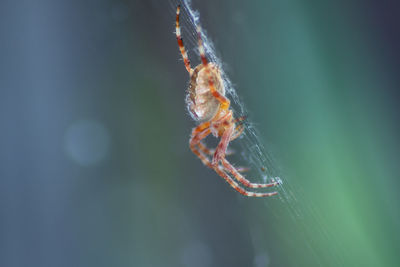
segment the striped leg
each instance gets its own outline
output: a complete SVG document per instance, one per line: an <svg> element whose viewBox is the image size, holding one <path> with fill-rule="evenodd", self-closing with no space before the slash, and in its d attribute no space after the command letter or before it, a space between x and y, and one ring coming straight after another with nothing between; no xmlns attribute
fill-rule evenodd
<svg viewBox="0 0 400 267"><path fill-rule="evenodd" d="M224 179L237 191L241 194L245 196L252 197L266 197L273 196L277 194L277 192L265 193L251 192L244 189L240 186L224 171L223 171L221 167L217 167L213 169Z"/></svg>
<svg viewBox="0 0 400 267"><path fill-rule="evenodd" d="M181 33L179 21L180 9L180 5L178 5L176 13L176 36L179 48L186 68L190 75L191 73L192 75L193 70L190 65L190 61L189 60L183 43L183 39L181 37Z"/></svg>
<svg viewBox="0 0 400 267"><path fill-rule="evenodd" d="M214 149L210 149L205 145L201 142L200 141L197 145L201 152L205 154L205 155L212 156L214 155L215 151ZM248 172L250 169L246 167L236 167L236 169L239 173ZM234 151L228 148L225 154L227 156L234 154Z"/></svg>
<svg viewBox="0 0 400 267"><path fill-rule="evenodd" d="M221 140L215 152L211 163L214 169L219 168L219 162L221 162L223 167L234 176L235 180L236 179L245 186L251 188L264 188L268 187L277 186L278 184L277 182L271 183L266 184L252 183L245 178L226 160L225 156L225 152L228 145L234 133L234 125L226 129L225 130L221 138ZM275 193L277 192L272 192Z"/></svg>
<svg viewBox="0 0 400 267"><path fill-rule="evenodd" d="M246 119L246 116L242 116L235 119L234 119L233 123L239 123L239 124L235 129L235 131L232 136L230 141L232 141L239 137L243 133L244 129L243 121Z"/></svg>
<svg viewBox="0 0 400 267"><path fill-rule="evenodd" d="M191 139L190 143L190 147L194 154L196 154L206 166L207 166L214 169L219 176L220 176L227 182L237 191L241 194L245 196L254 197L265 197L272 196L277 194L276 192L270 193L263 193L251 192L246 190L240 186L223 170L221 166L212 167L211 163L207 157L196 148L196 144L197 144L208 135L209 135L211 130L207 129L200 133L199 133Z"/></svg>
<svg viewBox="0 0 400 267"><path fill-rule="evenodd" d="M276 182L264 184L256 183L252 183L242 176L235 167L233 167L225 158L223 159L222 160L222 164L226 170L227 169L234 177L234 178L240 182L245 186L251 188L264 188L276 186L280 183L278 182Z"/></svg>
<svg viewBox="0 0 400 267"><path fill-rule="evenodd" d="M212 155L216 152L214 151L216 150L208 148L206 145L201 142L199 142L198 145L199 149L204 153L207 155L214 156ZM225 155L230 156L228 155L232 155L234 154L234 150L228 148L225 154Z"/></svg>
<svg viewBox="0 0 400 267"><path fill-rule="evenodd" d="M190 147L194 154L198 156L205 165L215 170L217 174L223 178L226 181L237 191L241 194L245 196L254 197L263 197L272 196L277 194L276 192L270 193L263 193L251 192L244 189L235 182L219 165L214 167L211 164L211 163L207 157L200 151L196 148L196 145L198 145L202 139L206 138L210 133L210 130L211 129L207 128L200 132L196 132L196 134L191 138L190 143ZM195 132L195 128L193 132Z"/></svg>
<svg viewBox="0 0 400 267"><path fill-rule="evenodd" d="M204 153L207 155L213 155L214 151L213 149L210 149L205 145L201 142L199 142L198 145L199 149Z"/></svg>
<svg viewBox="0 0 400 267"><path fill-rule="evenodd" d="M223 134L221 138L221 140L216 149L212 160L212 164L214 168L219 165L219 162L223 162L224 159L227 154L227 148L229 144L229 142L235 138L237 137L232 136L236 133L233 130L233 126L231 127L226 129ZM236 169L234 169L238 172L245 172L249 170L247 167L239 167ZM226 170L230 172L229 168ZM224 165L223 167L226 169Z"/></svg>
<svg viewBox="0 0 400 267"><path fill-rule="evenodd" d="M190 140L190 147L194 154L196 154L202 161L205 165L211 168L213 168L210 163L210 161L206 155L210 156L214 155L214 150L209 148L200 141L204 139L211 133L210 128L209 130L210 123L206 122L193 129L192 133L192 137ZM245 171L247 169L245 168L241 168ZM196 147L197 145L198 149Z"/></svg>
<svg viewBox="0 0 400 267"><path fill-rule="evenodd" d="M238 125L235 129L235 130L230 140L231 141L235 140L237 138L242 134L244 130L244 126L242 125Z"/></svg>
<svg viewBox="0 0 400 267"><path fill-rule="evenodd" d="M238 123L242 124L243 122L247 117L248 116L239 116L241 117L237 117L234 121L234 123L240 122Z"/></svg>
<svg viewBox="0 0 400 267"><path fill-rule="evenodd" d="M200 152L196 146L200 143L202 139L206 138L211 132L209 128L207 128L202 131L198 132L194 128L192 136L189 143L190 148L195 155L202 161L204 165L208 166L209 168L213 168L209 160L206 155L204 155L201 151Z"/></svg>
<svg viewBox="0 0 400 267"><path fill-rule="evenodd" d="M221 104L221 109L226 110L228 109L230 105L230 101L223 95L216 90L213 82L212 79L208 79L210 90L212 94ZM198 43L200 56L203 64L208 75L209 77L210 71L208 65L208 61L205 55L205 52L202 39L201 36L201 28L198 24L196 29L198 36Z"/></svg>
<svg viewBox="0 0 400 267"><path fill-rule="evenodd" d="M197 145L200 150L201 151L206 155L213 156L216 150L208 148L204 143L200 141ZM244 129L243 125L238 125L235 129L235 130L230 140L231 141L235 139L241 135ZM228 156L234 154L234 150L227 148L225 155ZM248 168L244 167L240 167L238 168L237 168L239 172L244 172L249 170Z"/></svg>
<svg viewBox="0 0 400 267"><path fill-rule="evenodd" d="M212 164L213 166L217 166L221 160L225 158L225 154L233 133L234 131L234 125L232 125L228 128L226 128L222 135L221 140L218 145L216 149L212 160Z"/></svg>

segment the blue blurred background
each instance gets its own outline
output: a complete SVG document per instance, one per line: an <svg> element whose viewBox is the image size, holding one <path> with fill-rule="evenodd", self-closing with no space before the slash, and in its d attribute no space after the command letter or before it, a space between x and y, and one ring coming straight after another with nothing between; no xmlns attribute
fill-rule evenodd
<svg viewBox="0 0 400 267"><path fill-rule="evenodd" d="M399 5L396 1L348 0L329 1L259 0L250 3L243 1L193 1L194 7L200 11L202 23L227 68L228 73L262 134L260 138L276 156L284 174L291 198L248 199L239 195L211 170L206 169L188 148L189 133L195 124L187 114L184 99L188 76L181 61L174 34L175 1L50 0L30 1L2 0L0 6L0 61L1 117L0 146L0 266L300 266L400 266L399 151L399 116L400 54ZM192 48L190 56L195 56L188 32L183 32Z"/></svg>

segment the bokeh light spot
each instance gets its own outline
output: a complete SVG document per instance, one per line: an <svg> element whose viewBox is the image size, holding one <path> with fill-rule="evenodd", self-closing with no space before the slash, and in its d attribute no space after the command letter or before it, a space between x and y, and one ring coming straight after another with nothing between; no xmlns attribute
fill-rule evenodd
<svg viewBox="0 0 400 267"><path fill-rule="evenodd" d="M254 261L254 266L257 267L264 267L269 266L269 257L265 254L259 254L255 256Z"/></svg>
<svg viewBox="0 0 400 267"><path fill-rule="evenodd" d="M210 248L205 244L201 242L197 241L190 243L182 250L182 254L181 261L183 265L183 266L198 267L204 267L211 266L212 264L212 254Z"/></svg>
<svg viewBox="0 0 400 267"><path fill-rule="evenodd" d="M94 164L99 162L104 159L107 154L109 150L110 141L110 137L107 129L100 123L96 121L92 120L81 120L74 123L67 129L65 137L65 149L69 157L74 161L81 165L85 166Z"/></svg>

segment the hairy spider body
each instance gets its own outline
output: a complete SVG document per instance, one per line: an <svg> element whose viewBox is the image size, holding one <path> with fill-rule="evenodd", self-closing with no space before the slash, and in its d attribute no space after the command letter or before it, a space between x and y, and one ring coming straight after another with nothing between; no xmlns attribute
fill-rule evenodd
<svg viewBox="0 0 400 267"><path fill-rule="evenodd" d="M197 26L198 42L198 47L202 63L192 69L181 36L181 32L179 22L180 7L178 5L176 15L176 36L178 44L186 69L190 76L190 82L186 98L187 107L193 119L201 123L193 129L189 143L190 148L195 155L207 166L212 169L232 186L236 190L242 195L254 197L263 197L276 195L278 192L264 193L253 192L243 189L228 173L245 186L251 188L263 188L277 186L278 182L264 184L252 183L241 175L239 171L245 171L247 168L234 168L225 157L229 143L241 135L244 128L240 122L245 118L234 118L232 110L230 108L230 101L225 95L225 89L219 66L207 60L202 42L200 26ZM221 139L215 151L207 148L201 141L211 134Z"/></svg>
<svg viewBox="0 0 400 267"><path fill-rule="evenodd" d="M210 89L209 84L209 78L214 84L215 88L220 94L224 95L225 91L219 69L212 63L208 63L206 67L202 64L198 65L192 72L186 100L189 111L193 119L199 121L207 121L213 118L216 114L220 106L220 102L214 97Z"/></svg>

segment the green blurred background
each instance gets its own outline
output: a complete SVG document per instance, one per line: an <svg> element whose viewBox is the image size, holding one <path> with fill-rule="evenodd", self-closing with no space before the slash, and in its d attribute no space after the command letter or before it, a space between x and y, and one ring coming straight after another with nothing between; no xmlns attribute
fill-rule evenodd
<svg viewBox="0 0 400 267"><path fill-rule="evenodd" d="M188 140L193 123L186 110L184 99L188 76L181 61L174 34L175 8L177 1L47 0L35 1L3 0L0 9L1 164L0 175L0 266L292 266L400 266L399 157L399 114L400 56L399 3L392 1L355 0L319 1L270 0L266 1L193 1L194 8L200 11L202 23L224 63L228 74L261 133L260 138L274 155L282 171L285 184L277 198L251 199L240 196L212 171L205 168L188 148ZM195 57L193 38L184 30L191 57Z"/></svg>

